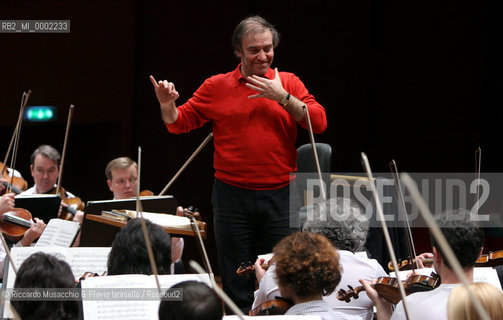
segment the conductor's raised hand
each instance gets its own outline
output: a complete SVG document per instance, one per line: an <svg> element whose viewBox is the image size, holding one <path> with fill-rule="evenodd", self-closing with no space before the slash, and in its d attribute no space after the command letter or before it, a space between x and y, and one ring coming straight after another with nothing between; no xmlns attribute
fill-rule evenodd
<svg viewBox="0 0 503 320"><path fill-rule="evenodd" d="M246 86L258 92L258 93L247 97L249 98L260 98L262 97L277 101L278 102L289 93L283 88L279 74L278 68L275 68L275 77L271 80L260 76L254 75L247 77L247 81Z"/></svg>
<svg viewBox="0 0 503 320"><path fill-rule="evenodd" d="M160 104L162 105L174 103L179 97L179 93L177 92L173 83L166 80L161 81L157 82L151 74L150 79L154 87L157 98Z"/></svg>

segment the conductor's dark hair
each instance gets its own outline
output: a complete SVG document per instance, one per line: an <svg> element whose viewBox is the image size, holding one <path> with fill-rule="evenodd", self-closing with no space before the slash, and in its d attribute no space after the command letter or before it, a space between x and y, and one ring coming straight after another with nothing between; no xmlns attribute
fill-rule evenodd
<svg viewBox="0 0 503 320"><path fill-rule="evenodd" d="M118 232L115 238L109 255L107 264L108 270L108 275L131 274L144 274L148 275L153 274L145 242L144 233L143 235L140 219L132 219ZM171 256L171 239L169 235L162 227L147 220L145 220L147 227L157 268L159 274L170 274Z"/></svg>
<svg viewBox="0 0 503 320"><path fill-rule="evenodd" d="M478 222L474 221L470 216L470 212L464 209L459 209L455 210L448 210L436 215L435 219L453 252L463 268L474 267L483 244L484 238L483 230L479 226ZM431 233L430 236L433 247L435 247L442 257L444 262L447 267L452 269L450 262L446 259L444 253Z"/></svg>
<svg viewBox="0 0 503 320"><path fill-rule="evenodd" d="M15 282L14 287L16 289L49 288L75 288L75 279L70 266L66 262L46 253L37 252L28 257L19 268ZM25 301L13 300L12 303L22 320L39 319L81 319L81 311L79 301Z"/></svg>
<svg viewBox="0 0 503 320"><path fill-rule="evenodd" d="M276 48L279 43L280 39L280 34L273 25L263 18L259 16L251 16L244 19L236 26L232 38L232 45L236 56L238 52L242 52L242 40L245 35L249 34L253 34L265 32L266 30L270 30L272 34L273 40L273 47Z"/></svg>
<svg viewBox="0 0 503 320"><path fill-rule="evenodd" d="M179 290L181 299L175 299L174 296L162 301L159 308L159 320L220 320L223 316L223 307L221 302L217 295L204 283L196 281L184 281L173 286L170 290L174 292Z"/></svg>

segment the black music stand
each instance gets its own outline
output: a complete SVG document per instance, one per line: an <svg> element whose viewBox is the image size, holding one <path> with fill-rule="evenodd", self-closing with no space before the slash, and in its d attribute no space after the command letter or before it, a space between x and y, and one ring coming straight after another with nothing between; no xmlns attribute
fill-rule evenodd
<svg viewBox="0 0 503 320"><path fill-rule="evenodd" d="M89 201L84 211L84 218L81 235L80 246L87 247L104 247L111 246L116 234L120 229L120 227L105 224L85 218L87 214L101 215L102 211L121 210L125 209L130 210L136 210L136 198L131 199L113 200ZM144 211L148 212L169 213L175 213L178 204L176 199L172 195L166 196L159 196L141 197L141 203Z"/></svg>
<svg viewBox="0 0 503 320"><path fill-rule="evenodd" d="M15 207L24 209L28 210L31 214L33 218L37 218L42 219L46 224L50 219L57 218L59 209L61 204L61 198L57 195L53 195L38 194L34 195L19 195L15 197Z"/></svg>

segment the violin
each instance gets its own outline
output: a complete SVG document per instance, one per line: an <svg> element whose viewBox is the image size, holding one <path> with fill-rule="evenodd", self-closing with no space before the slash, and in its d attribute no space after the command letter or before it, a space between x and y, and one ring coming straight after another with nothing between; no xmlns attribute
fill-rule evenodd
<svg viewBox="0 0 503 320"><path fill-rule="evenodd" d="M154 196L154 193L150 190L144 190L140 192L139 195L142 196Z"/></svg>
<svg viewBox="0 0 503 320"><path fill-rule="evenodd" d="M79 282L88 278L94 277L105 276L107 273L107 271L104 271L100 276L98 273L92 272L86 271L88 272L84 272L84 274L79 278L78 282Z"/></svg>
<svg viewBox="0 0 503 320"><path fill-rule="evenodd" d="M22 208L13 208L12 210L4 213L0 219L0 228L6 239L11 241L16 242L23 238L24 234L31 226L31 221L32 217L31 213L27 210Z"/></svg>
<svg viewBox="0 0 503 320"><path fill-rule="evenodd" d="M503 250L499 250L494 252L490 252L487 254L482 254L481 256L476 262L475 266L478 267L488 267L488 266L492 267L497 266L503 264Z"/></svg>
<svg viewBox="0 0 503 320"><path fill-rule="evenodd" d="M411 275L407 280L403 281L406 295L417 292L430 291L436 288L440 285L440 278L436 273L432 272L430 276L422 275ZM378 293L383 298L387 301L393 304L397 304L402 298L399 291L398 285L398 281L396 278L388 277L379 277L376 283L371 285ZM361 291L365 290L363 286L359 286L355 288L349 285L348 286L349 290L339 289L336 296L338 300L343 301L350 302L351 298L357 299Z"/></svg>
<svg viewBox="0 0 503 320"><path fill-rule="evenodd" d="M69 213L71 214L71 216L63 217L66 220L71 220L74 215L76 215L78 209L79 210L84 210L85 206L83 201L78 197L69 197L69 195L63 187L60 187L59 194L62 200L67 206L62 208L65 210ZM48 194L56 194L56 187L55 187L45 193Z"/></svg>
<svg viewBox="0 0 503 320"><path fill-rule="evenodd" d="M277 297L267 301L263 303L254 309L249 311L249 316L273 315L282 315L286 313L294 304L289 300L281 297Z"/></svg>
<svg viewBox="0 0 503 320"><path fill-rule="evenodd" d="M2 162L0 162L0 167L4 168L2 174L0 175L0 179L3 179L7 181L4 181L0 182L2 184L6 187L4 193L3 191L0 195L3 195L11 186L11 191L16 194L18 194L26 190L27 190L28 184L26 180L25 180L21 177L13 176L12 178L8 172L6 165L5 168ZM11 185L11 179L12 181L12 188Z"/></svg>
<svg viewBox="0 0 503 320"><path fill-rule="evenodd" d="M399 271L410 270L417 268L416 259L413 259L411 264L410 260L400 260L399 258L398 262L397 260L398 264ZM433 263L433 258L423 258L419 260L421 260L425 266L426 267L430 267ZM388 264L388 268L391 272L395 271L391 261ZM502 256L503 258L503 253Z"/></svg>
<svg viewBox="0 0 503 320"><path fill-rule="evenodd" d="M245 276L243 275L251 274L255 272L255 269L254 264L249 261L245 262L243 262L236 271L236 274L240 276ZM266 262L260 265L265 270L266 270L270 267L269 266L268 262Z"/></svg>
<svg viewBox="0 0 503 320"><path fill-rule="evenodd" d="M195 209L194 210L193 206L189 206L189 207L183 210L184 216L190 219L192 219L193 216L195 220L200 221L202 220L202 218L197 208Z"/></svg>

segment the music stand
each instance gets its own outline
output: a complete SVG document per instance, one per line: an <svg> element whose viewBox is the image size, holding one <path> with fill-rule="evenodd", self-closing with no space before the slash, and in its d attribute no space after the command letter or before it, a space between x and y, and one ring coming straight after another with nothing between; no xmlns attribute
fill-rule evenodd
<svg viewBox="0 0 503 320"><path fill-rule="evenodd" d="M136 210L136 198L130 198L132 199L111 200L89 201L84 211L84 218L81 235L80 246L87 247L102 247L111 246L116 234L120 229L120 227L103 223L99 221L88 219L86 215L101 215L102 211L121 210L125 209L130 210ZM176 213L177 201L172 195L166 196L157 196L141 197L142 206L144 211L166 213Z"/></svg>
<svg viewBox="0 0 503 320"><path fill-rule="evenodd" d="M61 198L57 195L53 195L38 194L34 195L17 195L15 198L15 207L22 208L28 210L31 214L33 218L37 218L42 219L46 224L50 219L57 218L59 209L61 204Z"/></svg>

